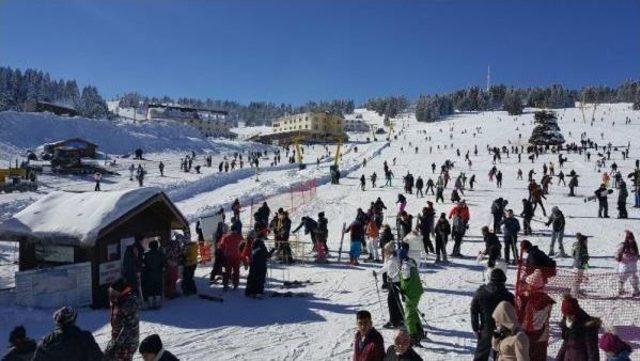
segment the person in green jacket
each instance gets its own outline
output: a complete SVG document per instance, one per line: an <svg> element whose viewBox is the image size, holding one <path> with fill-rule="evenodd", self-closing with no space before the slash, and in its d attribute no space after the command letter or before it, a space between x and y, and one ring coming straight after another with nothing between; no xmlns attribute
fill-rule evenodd
<svg viewBox="0 0 640 361"><path fill-rule="evenodd" d="M404 297L404 315L405 325L410 336L413 345L419 344L423 337L424 333L418 312L418 305L421 297L424 292L416 261L406 256L406 252L400 252L405 257L402 257L400 284L401 293ZM403 248L409 248L405 243Z"/></svg>

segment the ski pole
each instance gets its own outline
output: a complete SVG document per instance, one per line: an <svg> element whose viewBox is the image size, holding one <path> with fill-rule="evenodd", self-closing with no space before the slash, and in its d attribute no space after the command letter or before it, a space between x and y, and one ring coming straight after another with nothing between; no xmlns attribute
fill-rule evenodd
<svg viewBox="0 0 640 361"><path fill-rule="evenodd" d="M382 303L379 289L378 285L378 281L377 274L374 270L373 273L375 281L377 295L378 299L378 303L380 311L380 314L383 318L382 314L383 315Z"/></svg>

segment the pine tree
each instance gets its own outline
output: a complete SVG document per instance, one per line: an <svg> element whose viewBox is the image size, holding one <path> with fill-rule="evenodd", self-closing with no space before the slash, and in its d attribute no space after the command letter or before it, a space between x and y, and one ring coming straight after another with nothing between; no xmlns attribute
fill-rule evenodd
<svg viewBox="0 0 640 361"><path fill-rule="evenodd" d="M555 113L550 111L539 111L534 114L535 123L536 123L528 143L535 145L560 145L565 142L564 138L560 131Z"/></svg>
<svg viewBox="0 0 640 361"><path fill-rule="evenodd" d="M106 103L103 98L99 95L97 89L92 86L87 86L83 88L81 97L80 98L80 105L79 110L81 114L86 117L93 118L106 118L109 114L109 112Z"/></svg>
<svg viewBox="0 0 640 361"><path fill-rule="evenodd" d="M523 113L524 106L523 105L522 100L517 92L511 90L505 95L504 99L503 110L507 111L509 115L519 115Z"/></svg>

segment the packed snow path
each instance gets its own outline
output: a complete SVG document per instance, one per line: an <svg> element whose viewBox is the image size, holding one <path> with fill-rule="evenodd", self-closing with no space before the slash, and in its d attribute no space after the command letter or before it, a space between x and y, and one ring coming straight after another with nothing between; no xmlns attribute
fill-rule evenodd
<svg viewBox="0 0 640 361"><path fill-rule="evenodd" d="M461 251L472 258L452 259L449 265L434 266L430 257L428 268L421 274L426 290L419 307L426 315L430 342L424 342L425 348L417 351L426 360L471 359L475 344L469 321L469 306L473 293L482 282L481 266L476 263L475 256L483 247L479 229L490 222L490 204L498 196L506 199L517 214L522 210L520 200L526 196L526 173L533 167L539 181L543 161L553 161L558 172L557 155L542 155L533 165L524 155L521 164L513 154L496 165L504 174L503 189L488 181L487 173L493 164L485 146L508 146L508 141L517 143L520 132L524 143L531 133L533 113L514 118L500 111L474 114L460 114L438 123L422 124L411 118L396 121L396 130L406 123L404 132L365 167L342 179L340 185L324 185L318 188L316 198L291 216L295 226L303 214L315 217L319 211L325 211L330 227L329 248L338 249L342 223L354 219L357 207L365 209L379 196L389 208L385 222L394 225L393 210L397 194L402 192L402 178L409 170L416 177L437 179L429 167L433 161L439 167L447 158L456 162L452 178L462 171L477 178L476 190L464 192L471 211L470 227ZM386 346L392 342L394 332L380 329L387 320L386 295L381 289L382 313L371 271L380 265L365 264L355 267L335 263L335 256L326 266L307 263L291 266L271 265L269 288L277 291L284 280L311 280L310 284L291 291L310 292L313 296L306 298L269 298L262 300L246 299L243 294L244 279L238 291L221 292L220 286L209 287L206 281L209 268L200 268L198 284L201 291L225 297L225 303L215 303L191 297L170 301L159 311L146 311L141 314L141 335L160 334L167 348L184 360L350 360L355 323L355 311L367 308L374 316L374 324L383 334ZM629 207L629 220L616 220L615 201L610 197L610 219L597 219L597 204L583 202L582 196L590 196L600 182L600 175L596 173L594 156L590 162L572 152L564 169L565 174L574 169L581 175L577 198L567 198L568 189L554 184L545 203L547 210L557 204L567 217L565 247L571 247L576 231L590 236L591 270L613 272L616 265L612 256L626 228L640 233L637 220L640 216L638 209ZM600 106L594 125L584 124L579 109L561 110L559 124L568 142L579 142L581 131L600 144L626 145L631 140L630 160L622 161L619 151L611 155L625 174L631 169L640 149L635 143L640 135L640 117L625 105ZM186 214L198 214L202 208L251 191L260 192L263 185L249 178L226 187L180 202L179 206ZM0 322L4 325L24 324L32 336L40 337L51 329L51 311L4 307L0 313ZM109 337L108 317L105 311L82 310L78 324L93 331L103 348ZM378 184L384 184L382 166L386 159L396 176L391 187L377 188L360 191L358 178L364 172L367 177L375 170L378 174ZM640 324L640 312L601 309L595 316L610 312L608 317L618 324ZM548 230L535 221L531 226L544 235L528 238L547 252L549 246ZM415 215L433 195L418 199L408 194L407 211ZM445 192L446 204L436 204L437 214L449 211L451 186ZM289 182L291 171L272 172L274 182ZM463 160L467 149L471 154L473 165L470 170ZM515 269L509 268L507 284L513 284ZM560 267L570 267L571 259L558 259ZM516 181L518 167L525 173L525 181ZM0 329L0 339L7 337L8 327ZM632 125L623 125L626 115L632 118ZM478 145L478 157L473 156L473 145ZM459 159L455 153L457 147L462 155ZM544 219L538 210L535 218ZM347 234L344 249L349 249ZM431 136L431 142L425 142L425 136ZM393 158L397 158L396 166L391 165ZM629 340L637 346L640 340ZM482 130L474 138L478 126Z"/></svg>

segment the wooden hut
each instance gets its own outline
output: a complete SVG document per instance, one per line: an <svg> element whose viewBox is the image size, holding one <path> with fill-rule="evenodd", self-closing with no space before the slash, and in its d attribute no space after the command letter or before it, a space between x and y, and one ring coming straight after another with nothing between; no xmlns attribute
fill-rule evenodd
<svg viewBox="0 0 640 361"><path fill-rule="evenodd" d="M19 270L21 271L87 262L91 262L92 303L94 307L107 306L107 285L120 276L120 268L125 249L133 242L134 235L142 235L147 239L156 238L163 246L169 240L172 230L188 231L189 227L187 220L161 190L154 188L137 188L121 191L73 193L69 192L54 192L39 200L0 225L0 240L19 241Z"/></svg>

